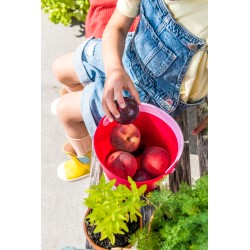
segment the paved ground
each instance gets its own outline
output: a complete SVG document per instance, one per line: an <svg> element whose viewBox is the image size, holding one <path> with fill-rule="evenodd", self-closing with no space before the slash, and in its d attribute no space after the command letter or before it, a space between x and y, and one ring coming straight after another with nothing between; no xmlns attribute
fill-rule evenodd
<svg viewBox="0 0 250 250"><path fill-rule="evenodd" d="M42 61L42 84L41 88L42 98L42 129L41 133L42 145L42 183L42 250L60 250L65 246L73 246L79 248L84 248L85 242L85 238L82 227L83 215L86 209L82 204L83 196L87 195L83 192L89 186L89 178L75 182L63 182L57 176L57 165L63 161L69 158L61 152L61 148L66 139L65 135L59 122L55 116L50 113L50 106L53 100L59 96L60 85L56 81L52 73L51 66L55 58L66 53L74 50L83 39L81 28L79 25L71 27L66 27L60 24L56 25L50 22L45 14L42 13L41 20L42 25L41 30L42 34L42 49L41 53ZM192 177L198 176L197 147L196 149L195 138L191 137L190 142L191 148ZM194 128L195 122L192 116L192 108L189 111L189 121L190 129Z"/></svg>
<svg viewBox="0 0 250 250"><path fill-rule="evenodd" d="M85 208L82 204L82 199L85 194L84 190L88 187L89 179L81 180L74 182L63 182L57 176L57 165L69 158L61 152L61 147L66 140L64 133L59 122L55 116L50 113L50 105L53 100L59 96L59 85L52 74L51 67L53 60L59 56L71 51L75 49L78 44L83 40L83 37L77 37L81 34L79 25L72 27L65 27L62 25L56 25L50 22L44 13L41 17L42 47L41 55L42 57L42 84L41 88L42 98L42 129L41 133L42 145L42 167L41 171L42 175L42 197L42 250L60 250L65 246L74 246L79 248L83 248L85 244L85 239L82 226L83 215Z"/></svg>

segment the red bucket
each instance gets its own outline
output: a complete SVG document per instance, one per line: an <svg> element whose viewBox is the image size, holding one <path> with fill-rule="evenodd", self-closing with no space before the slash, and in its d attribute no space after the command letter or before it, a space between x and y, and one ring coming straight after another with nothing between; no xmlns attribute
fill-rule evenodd
<svg viewBox="0 0 250 250"><path fill-rule="evenodd" d="M173 172L183 151L184 141L182 132L179 126L171 116L157 107L150 104L142 103L139 107L140 111L138 116L133 123L139 129L145 144L145 148L152 146L159 146L167 150L170 155L170 165L164 174L148 181L136 182L138 187L146 183L147 187L147 192L151 191L157 187L156 183L161 180L167 175ZM117 124L114 120L111 124L106 117L103 117L98 126L94 136L94 147L97 157L99 160L105 174L109 180L117 179L115 185L123 184L130 188L128 180L118 177L105 166L105 162L106 158L111 152L115 151L112 145L111 145L109 136L112 129ZM140 164L141 156L136 157L138 165L140 169Z"/></svg>

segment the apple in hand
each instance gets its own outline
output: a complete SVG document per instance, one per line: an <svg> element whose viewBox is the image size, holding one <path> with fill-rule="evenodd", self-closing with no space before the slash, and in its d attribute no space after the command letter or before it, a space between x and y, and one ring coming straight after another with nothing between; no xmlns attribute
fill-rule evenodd
<svg viewBox="0 0 250 250"><path fill-rule="evenodd" d="M114 116L113 115L114 120L121 124L129 124L133 122L137 117L139 113L139 109L138 105L135 100L129 97L123 97L125 102L125 107L123 108L120 107L116 99L115 101L116 107L119 113L120 113L120 117L118 118L117 118Z"/></svg>
<svg viewBox="0 0 250 250"><path fill-rule="evenodd" d="M116 124L112 129L110 133L110 142L114 149L118 151L120 150L122 151L131 152L135 151L138 147L140 143L140 139L141 135L139 130L135 125L131 124L124 125L120 124Z"/></svg>
<svg viewBox="0 0 250 250"><path fill-rule="evenodd" d="M142 169L138 169L134 176L133 175L133 180L137 182L147 181L153 179L154 177L152 176L146 171Z"/></svg>
<svg viewBox="0 0 250 250"><path fill-rule="evenodd" d="M106 166L112 173L121 178L127 179L129 175L132 178L136 172L137 170L137 162L134 156L131 154L127 152L121 151L116 151L112 153L106 158Z"/></svg>
<svg viewBox="0 0 250 250"><path fill-rule="evenodd" d="M168 152L168 151L161 147L157 146L152 146L145 149L142 156L142 168L148 172L150 174L155 177L157 177L164 173L168 168L170 164L170 155Z"/></svg>

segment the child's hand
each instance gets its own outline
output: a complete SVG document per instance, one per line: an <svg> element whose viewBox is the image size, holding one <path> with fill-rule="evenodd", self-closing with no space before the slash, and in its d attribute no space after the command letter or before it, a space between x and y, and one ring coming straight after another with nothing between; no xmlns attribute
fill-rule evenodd
<svg viewBox="0 0 250 250"><path fill-rule="evenodd" d="M106 82L105 83L103 96L102 101L102 106L107 118L108 118L111 123L113 119L112 115L118 118L120 115L118 111L114 102L115 98L119 104L121 108L125 108L125 104L124 99L122 93L123 90L128 90L137 103L140 104L139 94L130 78L122 66L117 66L112 70L111 70L107 76Z"/></svg>
<svg viewBox="0 0 250 250"><path fill-rule="evenodd" d="M197 126L194 130L193 128L192 135L197 135L203 131L204 129L208 128L208 115L206 115L203 119Z"/></svg>

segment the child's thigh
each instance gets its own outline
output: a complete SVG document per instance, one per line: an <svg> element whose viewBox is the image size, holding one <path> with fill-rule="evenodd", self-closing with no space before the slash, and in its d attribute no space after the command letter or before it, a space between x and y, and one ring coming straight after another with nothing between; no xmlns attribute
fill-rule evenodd
<svg viewBox="0 0 250 250"><path fill-rule="evenodd" d="M64 84L74 84L79 83L79 80L74 68L73 63L73 52L72 52L59 57L53 62L53 66L52 68L55 75L59 82L63 83Z"/></svg>

